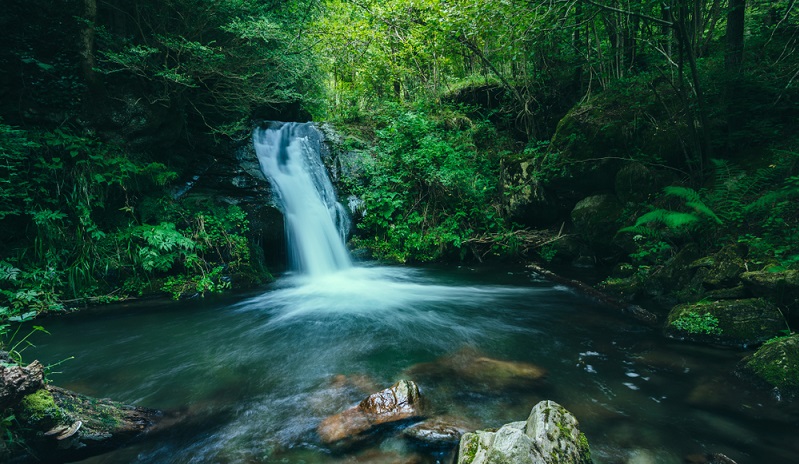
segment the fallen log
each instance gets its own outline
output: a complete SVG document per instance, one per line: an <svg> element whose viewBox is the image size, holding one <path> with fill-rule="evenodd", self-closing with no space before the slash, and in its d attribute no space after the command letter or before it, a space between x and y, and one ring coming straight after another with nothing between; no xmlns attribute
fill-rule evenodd
<svg viewBox="0 0 799 464"><path fill-rule="evenodd" d="M582 282L564 277L535 264L531 263L525 266L545 278L552 281L574 289L579 292L602 303L620 311L640 321L653 326L657 324L658 319L655 314L637 305L633 305L622 301L595 288Z"/></svg>
<svg viewBox="0 0 799 464"><path fill-rule="evenodd" d="M160 411L128 405L107 399L96 399L50 385L45 384L43 376L44 370L37 360L26 366L13 365L7 362L0 364L0 405L5 418L13 415L14 419L6 426L9 433L0 449L0 461L5 459L16 462L66 462L79 460L107 452L120 447L152 428L163 415Z"/></svg>

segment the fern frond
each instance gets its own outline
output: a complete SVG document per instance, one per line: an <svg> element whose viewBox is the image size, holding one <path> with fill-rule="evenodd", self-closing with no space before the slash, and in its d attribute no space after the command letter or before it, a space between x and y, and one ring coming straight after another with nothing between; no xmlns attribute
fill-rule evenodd
<svg viewBox="0 0 799 464"><path fill-rule="evenodd" d="M792 197L799 196L799 188L795 188L791 189L783 189L766 193L744 207L743 210L746 214L751 214L757 212L768 212L766 210L772 207L776 203L784 199Z"/></svg>
<svg viewBox="0 0 799 464"><path fill-rule="evenodd" d="M641 226L645 224L652 223L664 223L663 217L670 211L662 209L657 209L646 213L639 217L636 221L635 226Z"/></svg>
<svg viewBox="0 0 799 464"><path fill-rule="evenodd" d="M709 217L719 224L723 224L723 221L706 205L702 202L695 202L691 201L686 203L686 207L687 206L693 209L697 212Z"/></svg>
<svg viewBox="0 0 799 464"><path fill-rule="evenodd" d="M661 209L656 209L645 214L637 219L635 226L639 226L652 223L659 223L670 229L679 229L688 227L699 221L700 218L695 214L691 213L685 213L677 212Z"/></svg>
<svg viewBox="0 0 799 464"><path fill-rule="evenodd" d="M669 211L663 218L663 221L666 226L671 229L676 229L689 228L696 224L700 218L696 214L676 212Z"/></svg>
<svg viewBox="0 0 799 464"><path fill-rule="evenodd" d="M699 193L693 189L687 187L675 186L668 186L664 188L664 191L667 195L676 197L681 198L687 201L696 202L700 202L702 201Z"/></svg>

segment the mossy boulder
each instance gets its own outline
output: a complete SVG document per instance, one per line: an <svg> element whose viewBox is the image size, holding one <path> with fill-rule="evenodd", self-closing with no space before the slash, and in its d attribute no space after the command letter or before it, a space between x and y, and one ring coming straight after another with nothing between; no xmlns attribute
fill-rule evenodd
<svg viewBox="0 0 799 464"><path fill-rule="evenodd" d="M508 160L503 162L502 179L502 188L505 200L503 207L505 215L513 221L525 225L533 227L547 227L551 225L568 212L567 208L557 202L535 175L535 160Z"/></svg>
<svg viewBox="0 0 799 464"><path fill-rule="evenodd" d="M795 334L790 336L778 338L763 345L752 355L744 358L738 366L737 373L742 376L757 379L772 387L776 388L781 392L795 396L799 391L799 335Z"/></svg>
<svg viewBox="0 0 799 464"><path fill-rule="evenodd" d="M742 251L737 246L732 245L724 247L717 252L711 255L703 257L690 264L690 269L697 269L697 279L704 288L711 290L733 287L739 283L741 274L746 270L745 262L742 256Z"/></svg>
<svg viewBox="0 0 799 464"><path fill-rule="evenodd" d="M602 291L603 291L613 295L624 301L634 301L643 291L643 282L636 276L631 276L627 277L614 277L606 279L597 286Z"/></svg>
<svg viewBox="0 0 799 464"><path fill-rule="evenodd" d="M694 288L690 288L695 271L689 268L690 264L699 257L698 247L694 244L687 244L678 253L667 261L663 265L655 266L646 274L642 276L644 292L646 296L665 306L670 306L680 302L691 301L693 295L700 293Z"/></svg>
<svg viewBox="0 0 799 464"><path fill-rule="evenodd" d="M694 341L721 344L734 346L759 344L777 335L785 326L785 321L777 307L765 299L756 298L752 299L691 303L674 306L668 316L665 331L668 336L688 339Z"/></svg>
<svg viewBox="0 0 799 464"><path fill-rule="evenodd" d="M615 177L614 188L618 199L623 203L642 203L646 202L654 195L660 192L663 186L660 177L651 169L640 163L635 162L624 165L618 172Z"/></svg>
<svg viewBox="0 0 799 464"><path fill-rule="evenodd" d="M776 272L772 272L768 270L748 272L742 273L740 277L745 287L752 293L769 298L776 302L784 304L796 304L799 299L799 270L784 270Z"/></svg>
<svg viewBox="0 0 799 464"><path fill-rule="evenodd" d="M648 157L676 163L683 162L682 140L688 139L689 130L682 122L663 114L663 104L656 99L648 86L639 87L626 85L618 88L611 88L577 104L560 120L551 141L546 170L552 173L546 185L566 195L577 195L600 191L614 192L617 173L627 164L631 154L644 154ZM657 92L661 99L677 98L671 89L660 86ZM630 105L629 101L635 101L636 105Z"/></svg>
<svg viewBox="0 0 799 464"><path fill-rule="evenodd" d="M571 213L571 218L577 232L589 243L596 245L607 245L611 243L613 237L620 226L620 220L623 208L615 195L605 194L587 197L578 202Z"/></svg>
<svg viewBox="0 0 799 464"><path fill-rule="evenodd" d="M552 401L542 401L533 408L527 420L505 424L496 432L481 430L463 435L459 446L458 464L486 464L493 463L514 464L531 463L554 464L587 464L592 462L587 438L580 432L578 420L568 411L560 405Z"/></svg>

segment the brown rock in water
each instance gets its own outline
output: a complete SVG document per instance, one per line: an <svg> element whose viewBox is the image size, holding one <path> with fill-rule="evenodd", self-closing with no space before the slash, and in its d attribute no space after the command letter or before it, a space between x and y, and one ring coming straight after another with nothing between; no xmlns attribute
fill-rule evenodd
<svg viewBox="0 0 799 464"><path fill-rule="evenodd" d="M413 381L401 380L391 387L371 395L356 405L338 414L329 417L322 421L316 430L324 444L338 446L351 446L367 438L382 426L393 423L421 416L421 397L417 386Z"/></svg>
<svg viewBox="0 0 799 464"><path fill-rule="evenodd" d="M500 360L483 356L477 351L466 348L429 363L423 363L412 366L407 372L409 376L428 379L447 379L472 388L497 390L502 389L527 388L541 382L545 377L547 373L546 369L530 363Z"/></svg>

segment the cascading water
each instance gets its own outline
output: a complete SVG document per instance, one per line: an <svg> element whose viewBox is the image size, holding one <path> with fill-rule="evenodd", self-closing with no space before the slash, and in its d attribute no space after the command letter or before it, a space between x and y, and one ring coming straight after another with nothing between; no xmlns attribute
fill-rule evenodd
<svg viewBox="0 0 799 464"><path fill-rule="evenodd" d="M329 274L352 267L351 260L344 244L348 221L341 204L337 202L333 186L321 161L319 150L320 135L311 123L272 123L268 128L255 128L253 136L254 145L262 171L270 181L277 195L279 206L284 214L291 269L313 276Z"/></svg>

